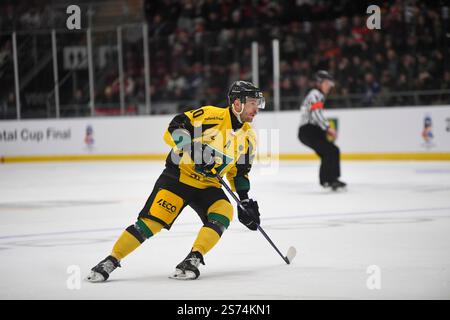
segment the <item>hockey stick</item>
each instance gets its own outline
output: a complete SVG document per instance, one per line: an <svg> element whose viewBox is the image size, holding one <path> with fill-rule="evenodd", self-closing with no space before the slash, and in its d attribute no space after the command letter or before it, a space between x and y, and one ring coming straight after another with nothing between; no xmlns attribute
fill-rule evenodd
<svg viewBox="0 0 450 320"><path fill-rule="evenodd" d="M290 264L293 260L296 254L296 250L294 246L289 248L286 256L283 255L270 238L259 224L258 223L257 228L271 245L287 264ZM231 189L215 169L211 170L216 176L220 182L225 188L237 203L238 206L245 212L247 212L246 208L243 206L241 202L233 192Z"/></svg>

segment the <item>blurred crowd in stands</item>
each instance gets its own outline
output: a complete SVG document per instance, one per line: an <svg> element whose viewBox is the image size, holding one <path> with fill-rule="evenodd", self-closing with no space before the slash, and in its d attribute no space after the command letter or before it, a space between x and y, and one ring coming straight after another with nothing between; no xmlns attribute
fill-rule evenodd
<svg viewBox="0 0 450 320"><path fill-rule="evenodd" d="M251 80L251 42L256 41L259 45L259 81L270 103L273 90L272 39L278 39L280 44L281 97L283 109L296 109L305 93L312 85L311 76L317 69L326 69L334 75L337 84L332 94L335 99L331 106L364 106L450 103L450 94L436 95L416 94L423 91L438 90L450 90L450 60L448 4L443 0L431 1L409 0L384 1L272 0L143 0L144 14L149 30L149 37L151 84L150 89L152 102L171 102L226 105L226 93L230 83L238 79ZM25 2L19 6L13 1L6 0L0 6L0 30L49 28L46 9L39 9L38 1ZM124 49L125 91L127 104L145 101L144 68L142 38L137 36L135 42L129 41ZM105 74L96 86L96 102L106 104L118 101L119 87L117 68L105 68ZM376 3L381 9L381 29L369 30L366 25L367 7ZM0 41L0 81L2 63L11 56L11 40ZM72 96L72 102L81 104L88 102L88 90L77 88ZM65 16L50 15L55 19L61 20ZM3 95L13 101L14 94Z"/></svg>
<svg viewBox="0 0 450 320"><path fill-rule="evenodd" d="M0 31L21 30L50 29L57 25L64 25L67 16L63 10L52 10L51 4L57 2L54 0L1 0L0 5Z"/></svg>
<svg viewBox="0 0 450 320"><path fill-rule="evenodd" d="M344 98L353 94L363 95L360 105L389 105L405 103L414 98L410 95L391 97L390 92L396 92L450 89L450 69L448 37L449 28L448 15L439 2L407 1L343 1L339 7L332 1L281 1L261 0L256 7L254 1L218 0L193 1L148 0L146 10L154 56L152 72L157 74L152 90L156 99L188 99L199 97L206 101L214 101L223 94L229 83L237 79L251 79L251 41L259 42L260 83L270 96L272 89L272 60L271 39L280 39L281 94L286 108L297 108L299 100L311 86L310 79L314 70L327 69L336 76L337 84L334 94ZM369 30L366 26L366 8L375 2L381 9L381 30ZM419 101L423 103L431 103L434 101Z"/></svg>

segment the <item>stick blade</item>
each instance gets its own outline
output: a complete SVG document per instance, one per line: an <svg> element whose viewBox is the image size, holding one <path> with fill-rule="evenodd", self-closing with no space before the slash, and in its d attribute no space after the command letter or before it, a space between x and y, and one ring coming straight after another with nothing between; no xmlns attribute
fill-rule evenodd
<svg viewBox="0 0 450 320"><path fill-rule="evenodd" d="M287 261L289 261L289 264L292 263L292 262L295 257L297 252L295 248L291 246L288 250L286 257Z"/></svg>

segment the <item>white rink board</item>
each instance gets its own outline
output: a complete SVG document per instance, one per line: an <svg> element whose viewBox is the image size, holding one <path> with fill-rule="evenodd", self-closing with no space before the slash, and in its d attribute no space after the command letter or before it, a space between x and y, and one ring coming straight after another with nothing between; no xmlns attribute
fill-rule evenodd
<svg viewBox="0 0 450 320"><path fill-rule="evenodd" d="M126 154L158 154L167 152L167 147L162 138L165 129L173 116L153 116L151 117L122 117L100 118L82 118L76 119L4 121L0 122L0 135L4 135L5 131L12 134L16 133L16 139L8 140L0 138L0 156L49 155L71 155ZM85 142L86 134L88 125L93 128L93 144L89 145ZM53 132L70 133L65 136L54 137Z"/></svg>
<svg viewBox="0 0 450 320"><path fill-rule="evenodd" d="M15 156L64 155L153 154L165 154L168 150L162 139L163 134L173 115L156 116L66 119L56 120L40 120L0 121L0 157ZM416 107L325 110L325 115L338 121L338 144L342 153L405 153L450 152L450 106L430 107ZM299 111L288 111L279 113L269 112L261 112L253 123L259 138L259 153L307 154L312 152L299 142L297 136L299 121ZM431 116L433 139L428 143L422 138L425 116ZM88 145L85 138L88 126L93 128L93 143Z"/></svg>
<svg viewBox="0 0 450 320"><path fill-rule="evenodd" d="M324 115L328 118L334 118L338 120L338 144L342 153L400 153L423 152L450 152L450 106L434 107L377 108L328 110L324 110ZM275 129L279 128L280 153L311 153L310 149L300 144L297 137L300 115L298 111L289 111L259 116L255 122L255 129L261 129L266 128ZM424 127L424 119L427 114L432 118L432 131L435 137L430 144L425 144L421 134Z"/></svg>

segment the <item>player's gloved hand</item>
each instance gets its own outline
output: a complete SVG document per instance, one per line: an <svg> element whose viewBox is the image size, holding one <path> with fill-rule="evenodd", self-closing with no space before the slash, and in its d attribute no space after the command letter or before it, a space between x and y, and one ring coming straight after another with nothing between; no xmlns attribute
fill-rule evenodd
<svg viewBox="0 0 450 320"><path fill-rule="evenodd" d="M211 171L216 165L214 157L214 150L207 145L199 142L194 142L192 147L194 152L194 156L193 159L195 163L195 170L203 175L208 176L214 176Z"/></svg>
<svg viewBox="0 0 450 320"><path fill-rule="evenodd" d="M257 202L252 199L245 199L241 201L242 206L246 209L245 211L238 206L238 218L241 223L251 230L255 231L260 223L260 217L259 208Z"/></svg>

